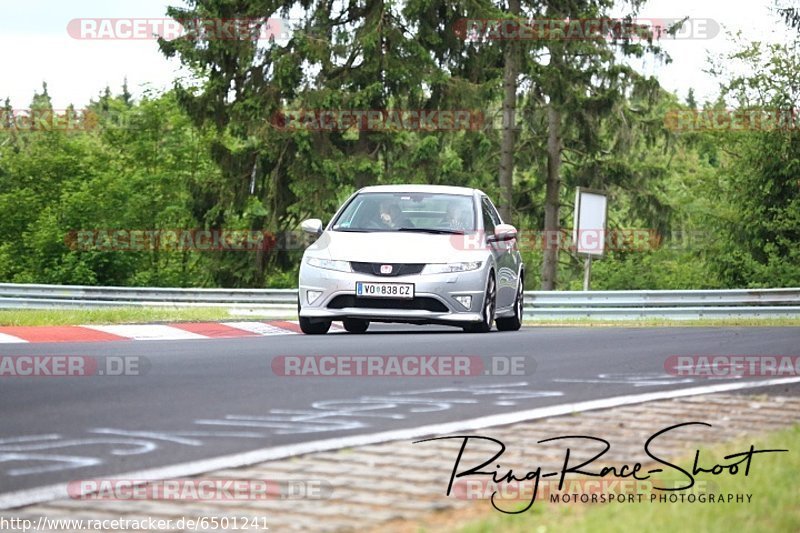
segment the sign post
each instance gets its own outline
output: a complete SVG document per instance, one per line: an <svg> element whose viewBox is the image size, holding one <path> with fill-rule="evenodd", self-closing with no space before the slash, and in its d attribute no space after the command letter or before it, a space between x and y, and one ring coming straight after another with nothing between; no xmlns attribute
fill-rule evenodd
<svg viewBox="0 0 800 533"><path fill-rule="evenodd" d="M578 187L576 193L574 217L573 240L577 254L585 256L584 269L583 291L588 291L590 287L592 257L600 257L604 256L607 214L607 198L603 192L586 188Z"/></svg>
<svg viewBox="0 0 800 533"><path fill-rule="evenodd" d="M590 286L591 268L592 255L586 255L584 265L584 269L583 290L588 291Z"/></svg>

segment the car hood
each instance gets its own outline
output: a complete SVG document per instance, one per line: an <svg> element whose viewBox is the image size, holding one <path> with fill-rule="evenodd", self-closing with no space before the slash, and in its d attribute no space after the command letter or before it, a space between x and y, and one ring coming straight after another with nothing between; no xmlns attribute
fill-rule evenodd
<svg viewBox="0 0 800 533"><path fill-rule="evenodd" d="M433 234L410 232L368 232L364 233L352 232L337 232L325 231L316 242L307 249L308 253L336 260L382 263L441 263L476 260L480 260L484 253L477 250L465 250L465 235Z"/></svg>

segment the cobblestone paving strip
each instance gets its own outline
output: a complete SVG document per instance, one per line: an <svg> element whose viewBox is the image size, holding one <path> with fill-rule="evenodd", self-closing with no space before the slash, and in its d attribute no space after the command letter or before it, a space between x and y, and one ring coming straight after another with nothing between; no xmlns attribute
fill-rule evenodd
<svg viewBox="0 0 800 533"><path fill-rule="evenodd" d="M333 487L330 497L322 499L289 498L265 500L207 501L149 501L62 500L1 512L5 516L67 518L142 518L148 516L178 519L182 517L266 517L270 531L418 531L421 524L447 524L443 530L453 526L453 519L466 520L489 508L489 501L444 496L462 440L454 439L414 444L410 441L399 441L319 453L205 474L198 479L321 480ZM609 441L612 449L595 464L599 466L636 462L651 463L643 449L645 441L654 433L670 425L693 421L710 423L713 427L680 428L659 439L654 451L667 460L683 456L692 450L787 427L800 422L800 396L750 396L739 394L708 394L559 416L468 432L501 440L508 447L502 458L502 466L523 473L542 465L543 471L559 471L564 459L564 450L568 445L574 457L598 450L596 445L575 442L538 444L541 439L565 435L592 435ZM462 458L462 465L480 464L494 448L472 440Z"/></svg>

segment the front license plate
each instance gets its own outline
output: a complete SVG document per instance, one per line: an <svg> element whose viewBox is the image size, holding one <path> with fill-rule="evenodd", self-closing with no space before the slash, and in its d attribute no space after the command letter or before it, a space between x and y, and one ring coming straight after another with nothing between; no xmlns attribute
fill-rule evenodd
<svg viewBox="0 0 800 533"><path fill-rule="evenodd" d="M414 284L406 283L384 283L356 282L356 296L363 297L376 297L395 298L410 299L414 298Z"/></svg>

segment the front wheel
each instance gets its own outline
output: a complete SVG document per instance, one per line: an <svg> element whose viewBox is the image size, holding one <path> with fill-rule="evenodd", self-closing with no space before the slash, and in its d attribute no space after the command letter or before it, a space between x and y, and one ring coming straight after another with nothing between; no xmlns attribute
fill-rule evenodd
<svg viewBox="0 0 800 533"><path fill-rule="evenodd" d="M346 318L342 320L345 331L352 333L362 333L366 332L370 324L368 320L358 319L348 319Z"/></svg>
<svg viewBox="0 0 800 533"><path fill-rule="evenodd" d="M520 278L519 286L514 304L514 315L511 317L500 318L496 319L496 323L498 331L516 331L521 328L523 317L523 305L524 291L522 278Z"/></svg>
<svg viewBox="0 0 800 533"><path fill-rule="evenodd" d="M464 331L470 333L485 333L491 331L492 325L494 321L495 308L496 304L496 287L493 273L490 273L483 304L482 314L482 321L478 323L471 323L463 326Z"/></svg>
<svg viewBox="0 0 800 533"><path fill-rule="evenodd" d="M303 333L308 334L323 334L327 333L331 326L331 321L326 321L312 322L309 318L299 317L299 324L301 329Z"/></svg>

